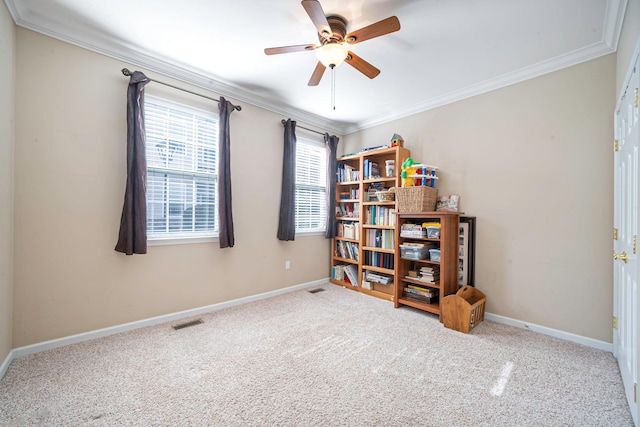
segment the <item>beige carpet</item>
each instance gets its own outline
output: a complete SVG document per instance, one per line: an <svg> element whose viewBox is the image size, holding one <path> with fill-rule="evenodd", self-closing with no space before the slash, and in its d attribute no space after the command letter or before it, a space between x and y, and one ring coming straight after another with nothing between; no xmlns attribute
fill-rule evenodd
<svg viewBox="0 0 640 427"><path fill-rule="evenodd" d="M300 291L200 316L204 323L175 331L169 323L19 358L12 363L0 386L0 426L256 426L632 426L632 420L623 393L620 375L613 354L485 320L468 335L444 328L435 317L409 308L393 309L392 304L329 284L319 294Z"/></svg>

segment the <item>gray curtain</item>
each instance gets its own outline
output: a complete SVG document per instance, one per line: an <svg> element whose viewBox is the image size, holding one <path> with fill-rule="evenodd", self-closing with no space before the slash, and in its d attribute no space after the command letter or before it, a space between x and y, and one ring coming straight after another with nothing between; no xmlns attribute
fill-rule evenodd
<svg viewBox="0 0 640 427"><path fill-rule="evenodd" d="M282 241L291 241L295 240L295 190L296 144L296 137L295 132L296 122L288 119L284 126L284 141L283 162L282 177L281 198L277 238Z"/></svg>
<svg viewBox="0 0 640 427"><path fill-rule="evenodd" d="M115 250L129 255L147 253L147 222L146 199L146 180L147 176L146 159L146 143L144 117L144 86L150 81L143 73L136 71L131 75L127 94L127 176L125 194L118 240Z"/></svg>
<svg viewBox="0 0 640 427"><path fill-rule="evenodd" d="M337 149L339 138L335 135L329 136L329 134L325 132L324 139L326 148L327 162L327 180L326 203L327 212L325 238L334 238L337 234L337 222L335 212L336 202L337 160Z"/></svg>
<svg viewBox="0 0 640 427"><path fill-rule="evenodd" d="M234 231L232 209L232 196L231 181L230 158L230 136L229 119L231 114L234 110L234 106L223 97L220 97L219 106L219 162L218 185L219 219L219 242L220 248L234 247Z"/></svg>

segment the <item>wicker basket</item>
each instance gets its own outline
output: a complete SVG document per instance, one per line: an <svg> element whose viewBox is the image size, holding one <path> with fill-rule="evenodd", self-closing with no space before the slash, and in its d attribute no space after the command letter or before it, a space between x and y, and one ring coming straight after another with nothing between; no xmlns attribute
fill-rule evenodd
<svg viewBox="0 0 640 427"><path fill-rule="evenodd" d="M377 199L381 202L392 201L395 199L395 192L391 191L377 191L376 194Z"/></svg>
<svg viewBox="0 0 640 427"><path fill-rule="evenodd" d="M414 186L412 187L401 187L395 189L398 212L430 212L435 211L436 207L437 193L437 189L435 188L423 186Z"/></svg>

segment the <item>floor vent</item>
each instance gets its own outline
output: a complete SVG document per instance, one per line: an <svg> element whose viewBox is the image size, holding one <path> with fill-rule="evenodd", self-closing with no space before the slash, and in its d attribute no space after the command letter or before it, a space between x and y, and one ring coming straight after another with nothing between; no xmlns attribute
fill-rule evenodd
<svg viewBox="0 0 640 427"><path fill-rule="evenodd" d="M200 319L198 319L196 320L190 321L185 323L174 325L172 329L177 330L193 326L203 323L204 322Z"/></svg>
<svg viewBox="0 0 640 427"><path fill-rule="evenodd" d="M313 294L321 292L322 292L326 289L321 288L318 288L310 290L308 292Z"/></svg>

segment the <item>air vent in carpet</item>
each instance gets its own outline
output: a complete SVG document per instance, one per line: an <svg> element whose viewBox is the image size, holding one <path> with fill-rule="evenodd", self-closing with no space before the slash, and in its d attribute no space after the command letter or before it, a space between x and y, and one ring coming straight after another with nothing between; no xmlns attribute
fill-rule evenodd
<svg viewBox="0 0 640 427"><path fill-rule="evenodd" d="M172 329L177 330L193 326L203 323L204 322L200 319L196 319L198 320L195 320L187 322L180 324L174 325Z"/></svg>
<svg viewBox="0 0 640 427"><path fill-rule="evenodd" d="M318 288L310 290L308 292L313 294L321 292L322 292L326 289L321 288Z"/></svg>

